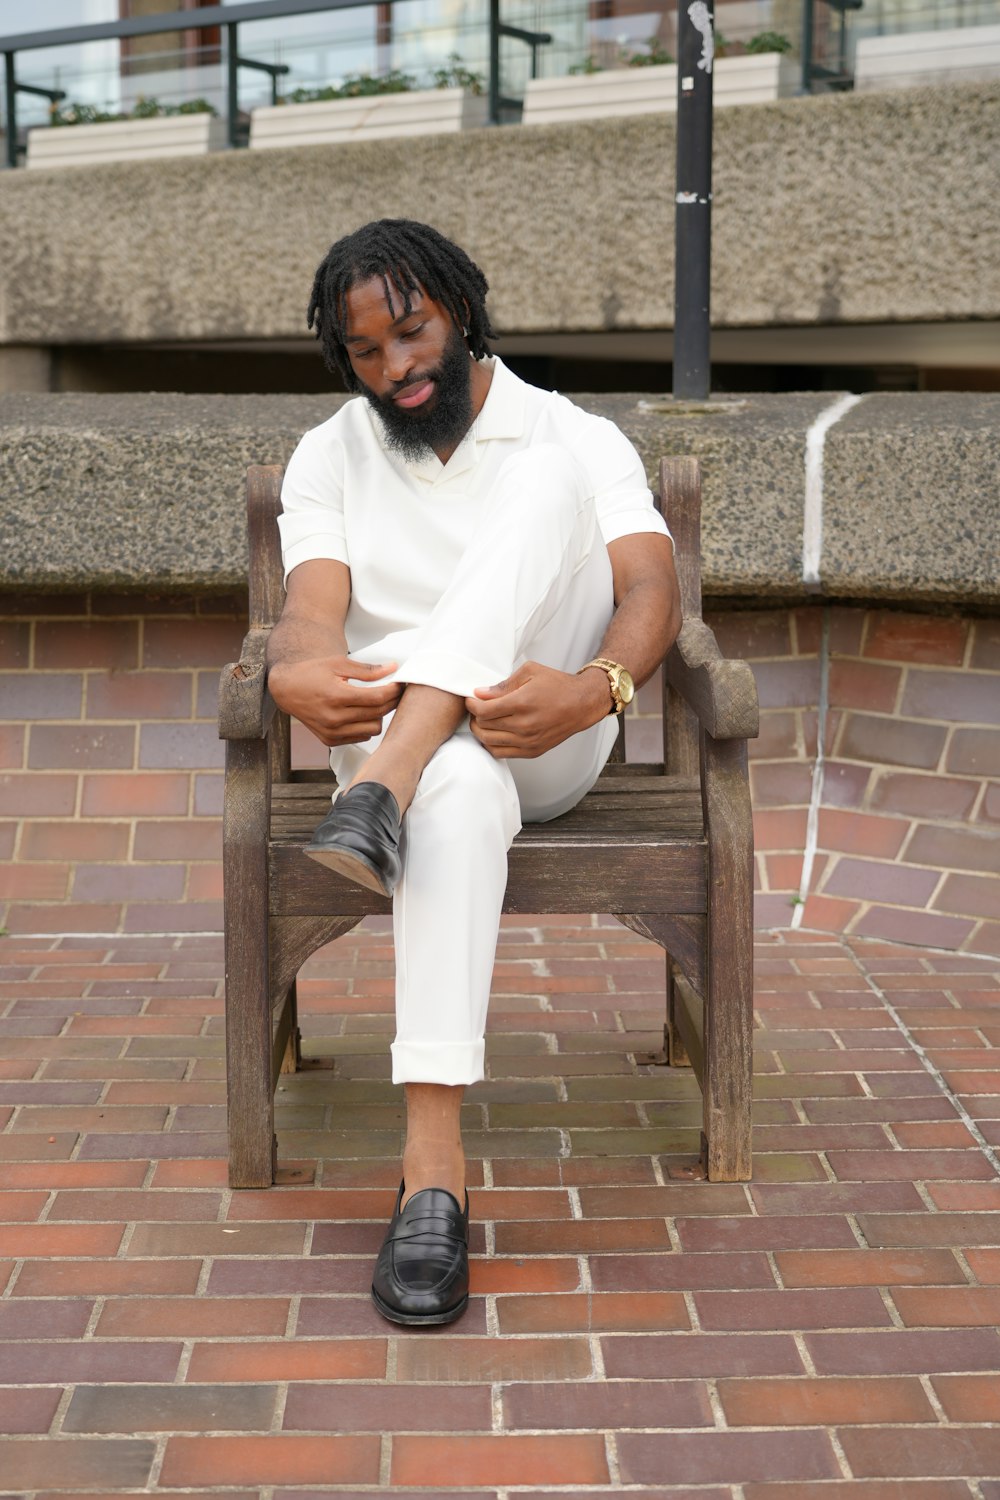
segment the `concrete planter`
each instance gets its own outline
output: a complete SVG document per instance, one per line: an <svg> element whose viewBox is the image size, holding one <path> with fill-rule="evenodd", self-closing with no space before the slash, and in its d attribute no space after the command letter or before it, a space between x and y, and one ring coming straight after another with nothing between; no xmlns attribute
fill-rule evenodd
<svg viewBox="0 0 1000 1500"><path fill-rule="evenodd" d="M1000 24L980 27L964 27L918 33L902 33L889 36L863 38L858 44L855 67L855 87L857 91L901 88L915 85L981 81L1000 77Z"/></svg>
<svg viewBox="0 0 1000 1500"><path fill-rule="evenodd" d="M615 69L593 74L530 80L526 89L523 124L550 123L614 116L676 111L677 73L676 63L648 67ZM713 103L719 107L768 101L794 94L799 84L800 66L784 54L772 53L715 59Z"/></svg>
<svg viewBox="0 0 1000 1500"><path fill-rule="evenodd" d="M487 96L475 95L458 88L411 91L307 103L256 108L251 115L250 148L267 149L315 144L328 144L408 135L452 133L486 124Z"/></svg>
<svg viewBox="0 0 1000 1500"><path fill-rule="evenodd" d="M52 168L160 157L201 155L225 146L226 132L225 122L206 113L59 127L42 127L28 131L27 167L32 168Z"/></svg>

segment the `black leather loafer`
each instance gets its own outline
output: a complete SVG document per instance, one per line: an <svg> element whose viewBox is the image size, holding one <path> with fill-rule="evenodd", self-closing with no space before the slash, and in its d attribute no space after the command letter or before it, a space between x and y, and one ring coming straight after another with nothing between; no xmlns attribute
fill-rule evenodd
<svg viewBox="0 0 1000 1500"><path fill-rule="evenodd" d="M304 852L312 858L358 884L390 897L402 871L399 844L401 819L396 799L386 787L374 781L364 781L357 784L338 796L329 813L316 830Z"/></svg>
<svg viewBox="0 0 1000 1500"><path fill-rule="evenodd" d="M434 1188L417 1191L401 1208L404 1186L401 1182L396 1207L378 1257L371 1290L375 1306L386 1319L403 1325L433 1325L450 1323L462 1315L468 1303L468 1194L463 1211L450 1191Z"/></svg>

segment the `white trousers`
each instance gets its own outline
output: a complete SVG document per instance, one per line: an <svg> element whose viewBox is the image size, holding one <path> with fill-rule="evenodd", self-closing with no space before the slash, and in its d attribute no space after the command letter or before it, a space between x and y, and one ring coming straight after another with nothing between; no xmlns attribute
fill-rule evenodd
<svg viewBox="0 0 1000 1500"><path fill-rule="evenodd" d="M397 1034L392 1046L394 1083L472 1084L484 1076L484 1033L507 870L507 852L523 821L547 821L574 806L598 778L615 741L619 720L612 716L534 759L496 760L473 737L467 721L437 750L425 770L403 822L403 869L393 900ZM425 683L463 696L503 680L527 659L573 672L596 653L614 608L610 561L580 469L570 452L546 443L512 456L501 467L474 533L444 594L394 675L402 682ZM333 749L330 761L342 784L351 780L379 740ZM398 660L396 652L379 643L364 650L366 660Z"/></svg>

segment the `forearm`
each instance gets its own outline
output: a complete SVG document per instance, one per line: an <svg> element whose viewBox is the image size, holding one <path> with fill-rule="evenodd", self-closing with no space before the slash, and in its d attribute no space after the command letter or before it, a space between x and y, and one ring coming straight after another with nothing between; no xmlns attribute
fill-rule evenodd
<svg viewBox="0 0 1000 1500"><path fill-rule="evenodd" d="M286 611L271 631L268 643L266 660L269 669L322 658L348 655L344 625L317 620L308 616L291 613Z"/></svg>
<svg viewBox="0 0 1000 1500"><path fill-rule="evenodd" d="M650 678L662 662L680 629L681 616L672 593L655 584L641 583L633 587L620 601L604 635L597 655L608 658L625 666L638 687Z"/></svg>

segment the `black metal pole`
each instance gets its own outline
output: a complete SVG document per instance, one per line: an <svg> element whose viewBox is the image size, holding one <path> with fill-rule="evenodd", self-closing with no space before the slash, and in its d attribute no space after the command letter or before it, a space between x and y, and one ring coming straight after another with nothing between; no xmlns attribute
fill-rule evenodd
<svg viewBox="0 0 1000 1500"><path fill-rule="evenodd" d="M6 150L8 168L14 169L17 165L17 122L16 99L15 54L7 51L4 55L5 61L5 86Z"/></svg>
<svg viewBox="0 0 1000 1500"><path fill-rule="evenodd" d="M226 27L227 97L227 143L232 150L237 146L238 95L238 56L237 25L230 23Z"/></svg>
<svg viewBox="0 0 1000 1500"><path fill-rule="evenodd" d="M814 32L814 19L813 0L803 0L802 37L802 92L807 94L811 92L812 78L812 59Z"/></svg>
<svg viewBox="0 0 1000 1500"><path fill-rule="evenodd" d="M490 32L489 39L489 85L488 120L490 125L500 125L500 0L490 0L489 23Z"/></svg>
<svg viewBox="0 0 1000 1500"><path fill-rule="evenodd" d="M672 388L674 398L704 400L710 394L710 293L713 71L714 55L714 18L705 0L678 0L678 68L675 227L675 305L673 379Z"/></svg>

